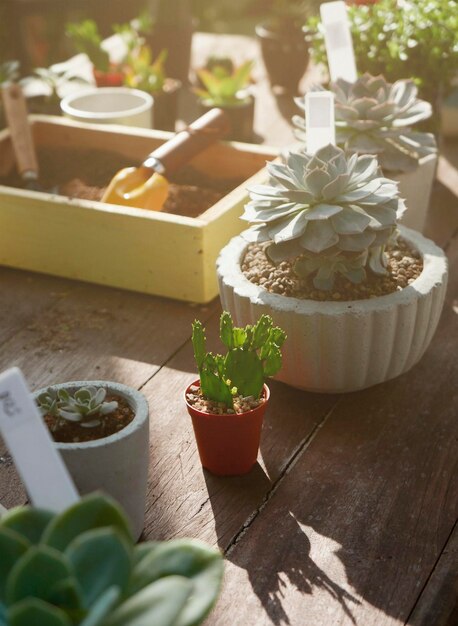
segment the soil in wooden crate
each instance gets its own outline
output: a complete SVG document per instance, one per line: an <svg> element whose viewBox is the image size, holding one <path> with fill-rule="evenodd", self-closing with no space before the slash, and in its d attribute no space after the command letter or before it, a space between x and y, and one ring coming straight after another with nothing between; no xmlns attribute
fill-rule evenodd
<svg viewBox="0 0 458 626"><path fill-rule="evenodd" d="M40 171L40 183L45 190L57 187L59 194L74 198L79 198L100 201L107 185L115 173L125 167L138 166L141 162L134 162L122 155L107 151L56 149L38 149L38 156ZM162 211L175 214L196 217L208 209L231 190L244 181L212 178L188 166L172 177L168 198ZM15 170L5 177L0 177L0 184L21 188L24 184Z"/></svg>
<svg viewBox="0 0 458 626"><path fill-rule="evenodd" d="M127 426L134 419L135 414L127 402L123 397L112 394L107 394L105 401L109 402L114 400L118 402L118 408L111 413L102 417L100 426L90 427L83 427L77 423L73 422L54 416L48 414L44 418L54 440L61 443L77 443L95 440L107 437L118 432Z"/></svg>
<svg viewBox="0 0 458 626"><path fill-rule="evenodd" d="M267 256L265 251L269 244L250 244L243 260L241 268L243 273L251 282L265 288L269 292L302 299L308 299L322 301L350 301L373 298L395 292L407 287L421 274L423 267L423 261L419 253L400 237L395 245L387 248L387 274L382 276L367 272L367 280L360 284L353 284L341 275L337 273L333 289L329 291L317 290L314 286L311 278L301 279L296 275L293 269L294 262L284 261L275 265Z"/></svg>

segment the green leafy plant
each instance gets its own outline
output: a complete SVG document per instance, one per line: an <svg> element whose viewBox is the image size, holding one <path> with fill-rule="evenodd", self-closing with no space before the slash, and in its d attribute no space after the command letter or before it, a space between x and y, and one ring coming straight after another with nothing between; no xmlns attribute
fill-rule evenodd
<svg viewBox="0 0 458 626"><path fill-rule="evenodd" d="M341 274L355 284L366 280L366 267L376 274L386 274L385 246L395 236L397 220L405 209L404 203L399 197L397 183L382 176L376 157L369 155L350 155L340 148L329 145L312 154L306 152L289 154L285 163L268 163L267 167L271 178L270 185L257 185L250 189L250 201L246 206L242 218L254 225L243 235L251 242L271 242L266 251L273 262L292 261L297 274L304 278L312 276L315 289L332 290L336 274Z"/></svg>
<svg viewBox="0 0 458 626"><path fill-rule="evenodd" d="M225 76L229 76L233 74L235 67L233 60L229 56L211 55L207 59L205 65L205 69L211 73L218 75Z"/></svg>
<svg viewBox="0 0 458 626"><path fill-rule="evenodd" d="M394 81L400 78L411 77L420 89L422 96L433 103L442 90L449 92L458 66L458 2L454 0L380 0L377 3L365 6L349 6L348 11L358 69L362 72L368 72L373 75L384 74L388 80ZM307 39L311 44L315 62L327 64L322 27L319 17L313 16L307 22L305 30Z"/></svg>
<svg viewBox="0 0 458 626"><path fill-rule="evenodd" d="M417 98L418 90L412 80L400 80L392 84L387 82L383 76L373 76L366 74L353 83L340 79L329 84L334 95L337 144L352 152L377 155L380 166L385 170L407 172L416 169L421 158L437 151L437 145L433 134L413 131L412 126L431 117L432 109L430 104ZM305 117L293 116L293 122L298 130L297 136L305 142ZM305 111L304 99L297 98L296 103ZM312 91L322 90L322 87L315 87Z"/></svg>
<svg viewBox="0 0 458 626"><path fill-rule="evenodd" d="M254 326L248 325L244 328L234 327L230 313L223 312L220 319L220 340L228 348L226 356L206 352L205 331L200 321L193 321L192 341L195 358L199 372L201 392L204 398L217 402L222 402L228 407L233 407L233 397L238 396L259 398L263 388L265 377L272 376L280 370L282 362L280 349L287 337L279 327L274 327L271 316L262 315Z"/></svg>
<svg viewBox="0 0 458 626"><path fill-rule="evenodd" d="M0 63L0 86L5 83L10 82L16 82L19 77L19 71L20 65L19 61L15 60L8 60Z"/></svg>
<svg viewBox="0 0 458 626"><path fill-rule="evenodd" d="M69 23L66 27L66 34L72 41L78 51L87 54L94 66L94 68L102 72L108 72L110 68L110 61L108 53L102 47L102 39L95 21L90 19L77 23Z"/></svg>
<svg viewBox="0 0 458 626"><path fill-rule="evenodd" d="M135 88L151 93L157 93L163 90L166 79L165 63L168 54L166 50L162 50L158 56L153 62L151 49L144 45L139 49L130 53L127 59L125 71L125 84L130 87Z"/></svg>
<svg viewBox="0 0 458 626"><path fill-rule="evenodd" d="M56 392L53 388L49 388L37 398L38 405L43 415L49 414L71 422L77 423L81 426L87 428L99 426L103 417L115 411L118 407L117 401L105 402L106 393L106 389L89 386L80 388L71 393L65 389L60 389Z"/></svg>
<svg viewBox="0 0 458 626"><path fill-rule="evenodd" d="M196 540L179 539L166 542L148 542L135 546L127 520L119 506L108 497L95 493L86 497L59 515L29 507L18 507L7 512L0 520L0 626L126 626L144 624L159 626L193 626L201 623L210 610L217 596L221 581L223 564L220 552Z"/></svg>
<svg viewBox="0 0 458 626"><path fill-rule="evenodd" d="M78 72L78 68L69 62L51 65L49 68L36 68L31 76L26 77L20 81L26 97L35 97L40 96L45 98L47 102L59 103L62 98L71 93L88 85L88 83Z"/></svg>
<svg viewBox="0 0 458 626"><path fill-rule="evenodd" d="M195 88L194 90L198 97L207 104L211 104L215 106L232 106L250 101L246 92L251 80L251 74L254 63L253 61L247 61L233 70L232 73L228 73L225 68L219 65L214 68L213 71L203 68L196 72L204 88Z"/></svg>

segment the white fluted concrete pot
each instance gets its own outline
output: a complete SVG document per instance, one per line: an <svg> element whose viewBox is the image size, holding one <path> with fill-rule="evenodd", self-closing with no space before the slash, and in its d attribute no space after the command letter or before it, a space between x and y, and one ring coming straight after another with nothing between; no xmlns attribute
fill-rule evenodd
<svg viewBox="0 0 458 626"><path fill-rule="evenodd" d="M144 521L149 460L149 415L148 404L143 394L129 386L109 381L73 381L67 383L51 385L53 389L64 389L73 390L88 385L106 388L108 392L123 397L135 413L133 421L120 431L107 437L88 442L74 443L55 443L81 495L100 489L110 495L119 502L129 517L134 535L137 539L142 532ZM34 392L35 398L49 387Z"/></svg>
<svg viewBox="0 0 458 626"><path fill-rule="evenodd" d="M387 171L385 173L387 177L399 181L400 196L406 201L407 210L402 219L402 225L403 225L423 233L426 222L430 201L431 194L436 172L438 158L436 154L431 154L420 160L419 165L413 172L398 174Z"/></svg>
<svg viewBox="0 0 458 626"><path fill-rule="evenodd" d="M422 357L437 327L444 301L447 279L447 262L443 251L432 242L415 231L401 227L401 236L417 249L423 258L424 268L420 276L410 285L402 291L372 299L343 302L323 302L299 299L273 294L249 281L242 272L240 266L248 244L241 236L234 238L221 252L217 262L218 281L223 308L229 311L238 325L252 324L264 313L270 314L274 320L287 334L287 340L282 348L283 366L276 378L290 385L309 391L328 393L356 391L386 381L406 372Z"/></svg>

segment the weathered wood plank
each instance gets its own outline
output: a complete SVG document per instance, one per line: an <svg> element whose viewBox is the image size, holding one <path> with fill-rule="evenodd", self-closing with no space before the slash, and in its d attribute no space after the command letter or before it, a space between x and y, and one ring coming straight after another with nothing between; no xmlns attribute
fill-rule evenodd
<svg viewBox="0 0 458 626"><path fill-rule="evenodd" d="M200 538L226 549L247 520L253 515L284 472L297 451L326 416L337 401L337 396L322 396L307 394L271 380L271 403L266 415L261 444L262 455L257 466L245 477L217 478L201 468L190 420L184 404L183 395L185 387L197 377L190 343L187 343L175 356L142 390L147 396L152 407L151 430L151 466L145 536L152 538L186 535ZM221 350L217 337L219 315L214 315L207 324L209 348L214 351Z"/></svg>
<svg viewBox="0 0 458 626"><path fill-rule="evenodd" d="M75 287L67 281L58 278L36 274L0 267L0 345L20 329L31 323L37 315L41 314L45 309L52 308L71 289Z"/></svg>
<svg viewBox="0 0 458 626"><path fill-rule="evenodd" d="M458 457L457 390L453 386L458 376L456 353L456 310L452 307L457 294L458 242L456 238L450 251L452 282L440 328L425 357L411 372L391 382L342 398L314 439L299 457L266 504L229 553L225 588L216 611L208 623L222 626L245 623L246 614L254 624L303 624L309 626L352 624L364 626L392 626L404 623L439 557L458 515L458 487L456 461Z"/></svg>
<svg viewBox="0 0 458 626"><path fill-rule="evenodd" d="M411 626L456 626L458 622L458 526L455 527L440 558L407 623Z"/></svg>
<svg viewBox="0 0 458 626"><path fill-rule="evenodd" d="M136 388L142 387L169 359L189 337L191 322L196 315L205 320L218 305L216 301L204 306L194 306L170 300L62 280L70 287L53 307L43 311L38 307L34 321L3 344L0 354L0 371L14 365L21 367L32 389L67 380L95 379L120 381ZM0 463L0 501L7 506L23 502L24 495L18 478L3 445L0 442L0 455L5 461Z"/></svg>

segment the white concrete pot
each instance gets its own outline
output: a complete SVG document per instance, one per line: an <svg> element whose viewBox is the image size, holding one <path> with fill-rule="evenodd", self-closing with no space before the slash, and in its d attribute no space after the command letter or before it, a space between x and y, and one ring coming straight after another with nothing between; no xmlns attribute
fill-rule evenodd
<svg viewBox="0 0 458 626"><path fill-rule="evenodd" d="M419 165L413 172L405 173L394 173L389 171L385 171L386 177L399 181L400 196L406 201L407 210L402 219L402 225L423 232L425 225L429 206L432 188L435 177L438 158L436 154L431 154L420 160Z"/></svg>
<svg viewBox="0 0 458 626"><path fill-rule="evenodd" d="M63 388L71 390L88 385L106 388L110 392L123 397L136 414L134 420L119 432L104 438L88 442L74 443L55 443L81 495L97 490L102 490L118 501L130 519L134 535L137 539L143 531L149 460L149 412L147 402L143 394L132 388L118 383L106 381L73 381L67 383L52 385L53 390ZM47 388L34 392L35 398Z"/></svg>
<svg viewBox="0 0 458 626"><path fill-rule="evenodd" d="M249 281L242 273L240 264L248 244L242 237L236 237L222 250L217 261L218 280L223 308L230 311L237 325L253 324L263 313L270 314L275 322L288 334L283 349L283 366L276 378L295 387L311 391L329 393L355 391L389 380L407 371L422 357L436 329L444 302L447 279L447 261L442 250L415 231L401 227L401 235L419 251L423 258L424 268L420 276L410 285L402 291L372 299L344 302L323 302L299 299L273 294Z"/></svg>
<svg viewBox="0 0 458 626"><path fill-rule="evenodd" d="M152 129L152 115L153 99L151 95L143 91L120 87L92 87L86 90L82 90L67 96L61 100L61 110L65 116L80 122L103 124L117 124Z"/></svg>

